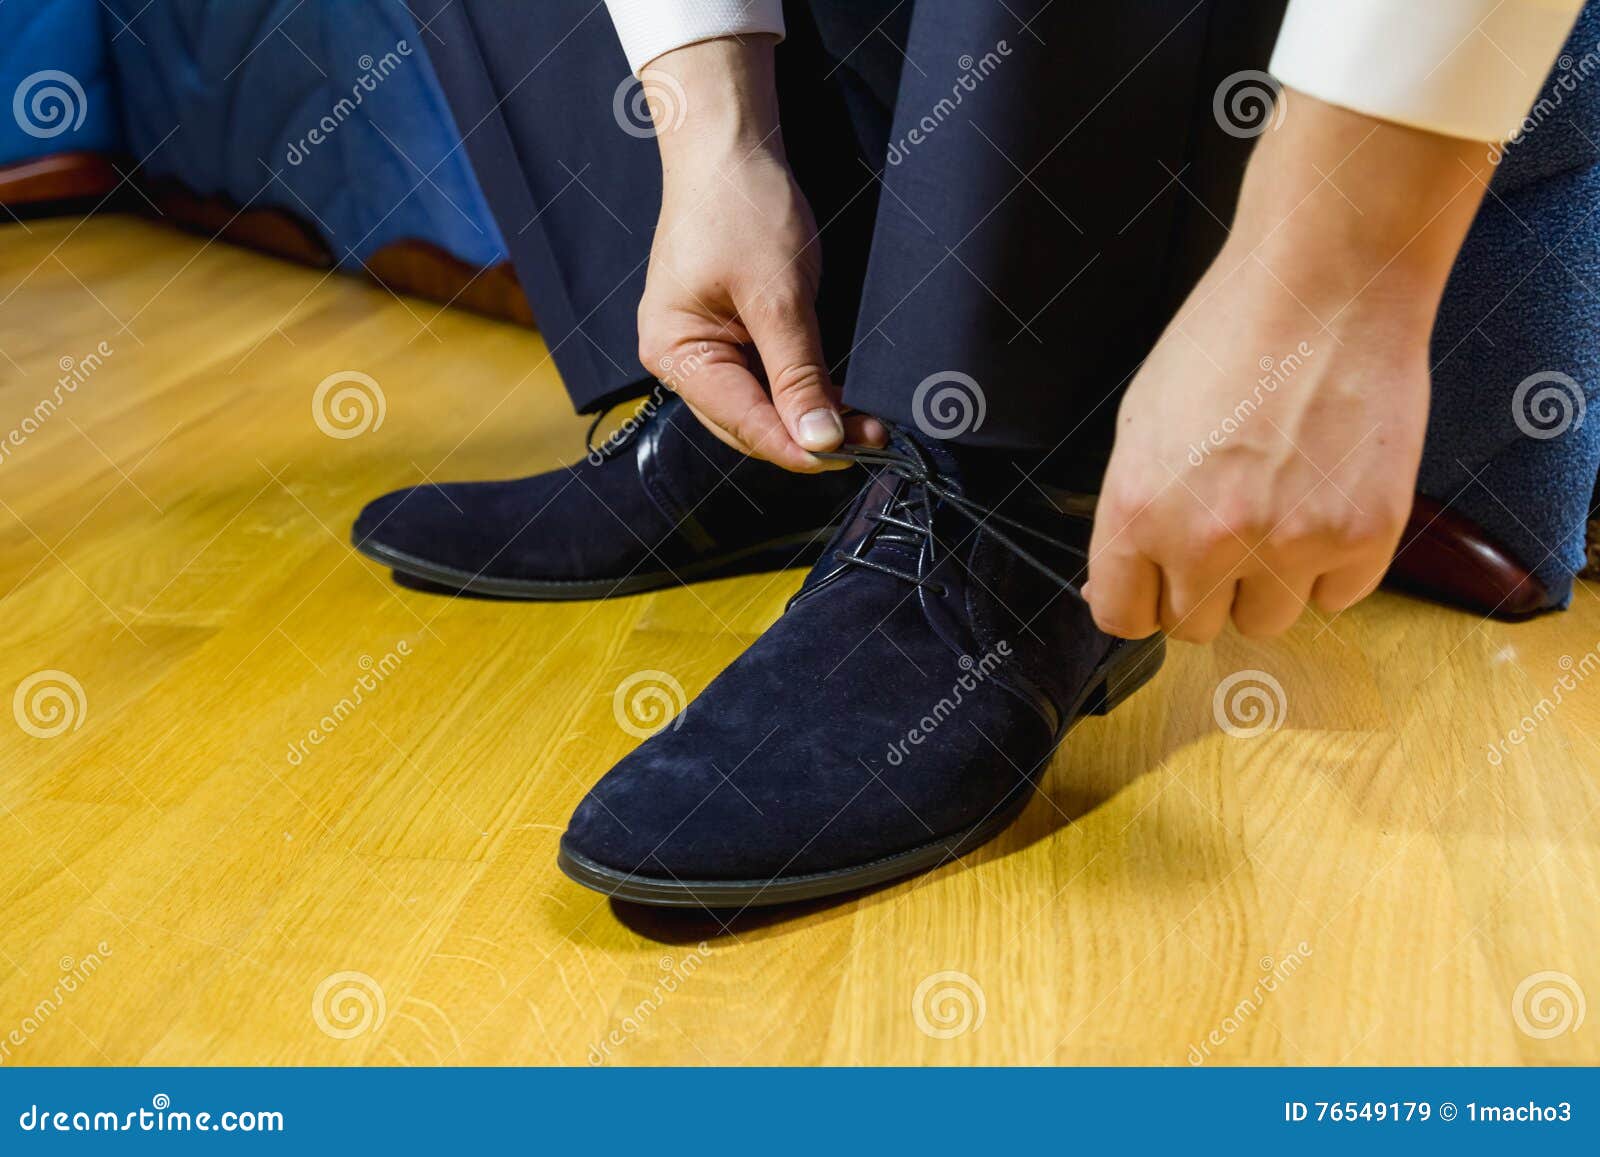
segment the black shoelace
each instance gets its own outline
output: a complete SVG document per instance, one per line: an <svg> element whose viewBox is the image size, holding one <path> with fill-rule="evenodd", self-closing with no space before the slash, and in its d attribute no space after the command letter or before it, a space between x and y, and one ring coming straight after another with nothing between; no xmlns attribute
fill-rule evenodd
<svg viewBox="0 0 1600 1157"><path fill-rule="evenodd" d="M621 403L616 403L603 409L596 414L585 436L587 456L592 460L598 458L601 462L609 460L627 448L647 425L658 416L666 404L666 397L662 396L659 389L638 403L634 413L624 422L623 426L597 446L593 437L603 422Z"/></svg>
<svg viewBox="0 0 1600 1157"><path fill-rule="evenodd" d="M895 449L848 446L837 452L818 452L817 458L846 461L891 472L910 484L903 492L894 496L881 509L867 517L880 528L862 538L853 551L836 551L835 557L842 565L866 567L943 595L943 585L925 577L863 556L873 540L898 543L920 550L926 545L931 560L938 544L932 528L934 503L938 499L968 519L978 529L984 530L1018 558L1076 597L1081 597L1082 568L1070 579L1056 571L1000 527L1028 536L1087 561L1087 552L971 499L958 491L922 453L905 453Z"/></svg>

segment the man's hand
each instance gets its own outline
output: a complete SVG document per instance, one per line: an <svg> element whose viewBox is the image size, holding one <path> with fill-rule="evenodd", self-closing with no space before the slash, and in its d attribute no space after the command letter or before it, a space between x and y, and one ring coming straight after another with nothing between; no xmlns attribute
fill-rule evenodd
<svg viewBox="0 0 1600 1157"><path fill-rule="evenodd" d="M834 450L845 440L880 444L886 436L879 422L862 416L845 416L825 363L814 306L821 270L816 223L787 165L778 124L770 37L744 43L722 39L691 45L663 55L644 69L646 85L655 84L682 104L658 119L658 141L663 163L663 200L639 314L640 360L651 374L671 384L710 431L734 448L799 472L847 467L817 458L810 452Z"/></svg>
<svg viewBox="0 0 1600 1157"><path fill-rule="evenodd" d="M1233 234L1132 382L1120 408L1116 441L1097 510L1086 597L1101 628L1134 639L1161 629L1190 642L1209 642L1231 619L1247 636L1273 635L1290 627L1308 603L1332 614L1365 597L1382 580L1412 504L1429 406L1429 335L1445 280L1485 189L1485 146L1387 124L1291 92L1283 126L1263 139L1250 163Z"/></svg>

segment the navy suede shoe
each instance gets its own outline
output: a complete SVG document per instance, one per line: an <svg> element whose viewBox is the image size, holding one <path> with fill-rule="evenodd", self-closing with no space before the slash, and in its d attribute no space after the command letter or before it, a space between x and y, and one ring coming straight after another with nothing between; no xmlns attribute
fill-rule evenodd
<svg viewBox="0 0 1600 1157"><path fill-rule="evenodd" d="M722 908L790 902L861 888L936 866L996 836L1020 814L1053 752L1076 719L1109 710L1156 673L1165 654L1162 635L1128 643L1099 632L1078 592L1090 523L1047 505L1036 485L992 455L895 433L888 450L854 452L876 470L849 513L848 521L779 620L666 729L651 737L602 778L577 809L561 842L560 865L577 882L624 900L656 905Z"/></svg>
<svg viewBox="0 0 1600 1157"><path fill-rule="evenodd" d="M802 476L741 454L711 436L676 396L651 406L579 464L518 480L417 486L385 495L365 507L353 526L352 542L359 551L410 579L451 591L534 600L589 599L640 592L700 580L808 565L817 558L861 483L860 469Z"/></svg>

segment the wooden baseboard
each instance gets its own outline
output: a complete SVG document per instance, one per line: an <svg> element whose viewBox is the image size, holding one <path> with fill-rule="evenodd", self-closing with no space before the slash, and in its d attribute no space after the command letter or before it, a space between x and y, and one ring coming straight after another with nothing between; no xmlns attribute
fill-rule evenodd
<svg viewBox="0 0 1600 1157"><path fill-rule="evenodd" d="M534 317L509 262L477 270L439 246L419 239L403 239L384 246L365 260L368 275L396 292L412 295L532 327ZM275 256L317 268L331 268L336 259L319 232L300 216L278 208L241 210L226 197L198 195L177 182L162 179L143 186L166 222L211 237L216 237Z"/></svg>
<svg viewBox="0 0 1600 1157"><path fill-rule="evenodd" d="M396 293L406 293L522 325L533 325L533 312L508 260L479 270L434 243L411 237L388 244L366 258L366 273ZM143 186L165 220L176 226L322 270L334 265L334 255L319 232L296 214L275 207L241 211L229 198L199 195L179 182L163 179Z"/></svg>
<svg viewBox="0 0 1600 1157"><path fill-rule="evenodd" d="M325 269L333 265L332 253L317 232L299 218L277 209L240 209L223 197L197 195L182 184L166 179L141 182L141 186L167 223L189 231L216 238L302 264Z"/></svg>
<svg viewBox="0 0 1600 1157"><path fill-rule="evenodd" d="M92 152L65 152L0 166L0 204L9 207L104 196L116 187L120 179L108 158Z"/></svg>
<svg viewBox="0 0 1600 1157"><path fill-rule="evenodd" d="M409 239L385 245L366 260L368 272L380 282L398 290L532 327L535 319L510 263L504 262L477 271L431 242Z"/></svg>

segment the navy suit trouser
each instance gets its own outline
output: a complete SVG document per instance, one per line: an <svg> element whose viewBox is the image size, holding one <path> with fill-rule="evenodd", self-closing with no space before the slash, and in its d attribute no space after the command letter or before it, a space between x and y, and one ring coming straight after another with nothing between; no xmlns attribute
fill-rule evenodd
<svg viewBox="0 0 1600 1157"><path fill-rule="evenodd" d="M814 0L789 4L777 68L786 150L820 227L824 271L818 303L825 353L850 405L897 422L963 423L962 442L1054 455L1067 473L1099 476L1118 394L1225 233L1250 139L1223 131L1211 109L1222 79L1265 62L1283 5L1240 0L1121 0L1113 5L972 0ZM659 161L606 10L591 0L541 0L536 4L437 1L421 38L436 66L526 292L577 410L591 412L646 391L652 381L637 360L636 314L660 197Z"/></svg>

